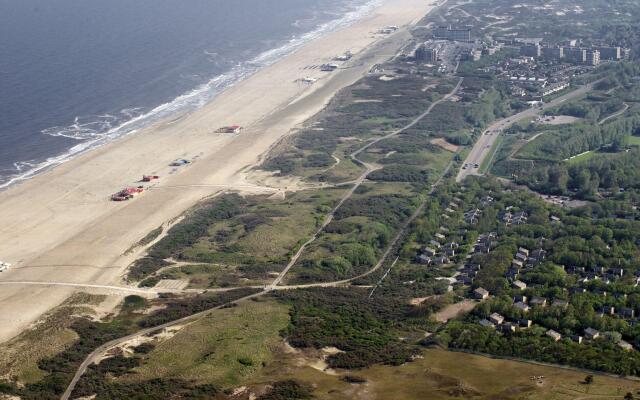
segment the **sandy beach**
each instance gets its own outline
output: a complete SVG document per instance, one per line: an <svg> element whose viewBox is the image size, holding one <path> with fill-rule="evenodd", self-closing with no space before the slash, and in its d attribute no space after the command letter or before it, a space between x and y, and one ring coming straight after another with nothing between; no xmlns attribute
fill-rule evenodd
<svg viewBox="0 0 640 400"><path fill-rule="evenodd" d="M150 127L83 155L54 169L0 193L0 260L14 264L11 269L0 274L0 282L60 282L102 284L119 284L126 268L141 252L125 253L150 231L176 218L203 198L228 190L270 193L277 189L257 186L244 181L244 171L258 163L274 144L324 107L337 91L351 84L368 72L371 66L394 55L409 36L407 27L424 16L432 6L430 0L388 0L371 14L352 25L309 43L294 53L227 90L210 103L196 111ZM10 284L0 286L0 342L13 337L78 289L38 285ZM118 203L109 201L110 195L124 187L137 185L143 174L159 175L161 179L132 201ZM330 73L304 67L326 63L349 50L356 55L340 69ZM239 135L215 133L219 127L234 124L246 127ZM378 29L389 25L401 26L400 30L390 35L374 34ZM170 162L179 158L193 160L190 165L177 168L169 167ZM319 79L311 85L295 81L306 77Z"/></svg>

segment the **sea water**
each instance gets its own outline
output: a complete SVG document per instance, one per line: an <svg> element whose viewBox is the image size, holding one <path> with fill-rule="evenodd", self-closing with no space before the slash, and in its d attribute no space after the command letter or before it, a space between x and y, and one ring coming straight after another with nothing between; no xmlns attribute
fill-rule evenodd
<svg viewBox="0 0 640 400"><path fill-rule="evenodd" d="M133 132L148 124L204 105L227 87L284 57L307 42L334 30L353 23L379 5L380 0L0 0L0 189L29 178L88 150Z"/></svg>

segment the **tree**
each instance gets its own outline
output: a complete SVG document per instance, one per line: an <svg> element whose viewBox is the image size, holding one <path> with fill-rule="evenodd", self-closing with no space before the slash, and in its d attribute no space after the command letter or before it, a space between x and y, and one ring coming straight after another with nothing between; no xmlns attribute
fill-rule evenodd
<svg viewBox="0 0 640 400"><path fill-rule="evenodd" d="M592 375L587 375L585 378L584 383L588 385L592 384L594 380L594 376Z"/></svg>
<svg viewBox="0 0 640 400"><path fill-rule="evenodd" d="M560 194L564 194L567 189L567 185L569 178L568 174L566 169L561 166L555 166L549 169L548 174L549 190L553 193Z"/></svg>
<svg viewBox="0 0 640 400"><path fill-rule="evenodd" d="M631 392L627 392L624 397L624 400L633 400L634 398L633 394Z"/></svg>

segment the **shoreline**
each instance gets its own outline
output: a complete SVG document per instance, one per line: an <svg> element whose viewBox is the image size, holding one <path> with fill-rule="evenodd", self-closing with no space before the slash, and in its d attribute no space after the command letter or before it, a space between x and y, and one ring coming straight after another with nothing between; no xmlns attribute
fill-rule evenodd
<svg viewBox="0 0 640 400"><path fill-rule="evenodd" d="M272 65L310 43L336 31L350 26L366 16L377 8L383 0L368 0L340 18L324 22L312 30L291 38L277 47L263 51L252 58L221 74L213 76L206 82L184 93L178 95L170 101L158 105L143 113L123 122L105 132L97 133L97 138L82 140L61 153L52 155L34 165L29 161L19 161L15 164L31 164L26 171L19 170L4 176L0 176L0 192L33 178L86 153L159 124L161 125L169 121L176 121L207 105L232 87L251 77L251 76ZM45 133L47 135L77 139L75 135ZM206 102L199 106L191 103L201 103ZM51 129L47 128L43 132Z"/></svg>
<svg viewBox="0 0 640 400"><path fill-rule="evenodd" d="M289 55L231 87L202 108L154 125L88 152L20 184L0 193L0 259L15 265L0 276L0 281L26 281L107 284L120 280L127 267L139 254L125 254L126 250L152 230L177 217L202 199L226 190L251 191L262 190L258 186L247 188L242 173L257 164L277 142L325 107L335 94L367 73L372 65L383 61L398 50L410 35L406 28L429 12L434 6L425 0L385 0L382 6L351 25L309 42ZM75 289L10 285L0 293L0 343L13 337L73 293ZM109 202L109 196L124 187L135 185L143 174L157 174L162 178L136 199L121 203ZM349 50L356 54L346 67L329 74L305 67L325 63ZM246 127L238 136L213 133L220 127L234 124ZM388 36L372 34L380 27L397 24L402 29ZM188 166L173 169L167 165L179 157L194 161ZM312 86L302 85L294 80L306 77L319 78Z"/></svg>

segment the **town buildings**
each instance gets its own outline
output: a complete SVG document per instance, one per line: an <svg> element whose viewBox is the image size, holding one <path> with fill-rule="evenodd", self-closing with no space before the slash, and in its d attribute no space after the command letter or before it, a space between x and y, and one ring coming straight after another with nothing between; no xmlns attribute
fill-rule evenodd
<svg viewBox="0 0 640 400"><path fill-rule="evenodd" d="M471 42L471 27L453 28L451 24L447 26L440 26L433 30L433 35L435 39L443 39L447 40L467 42Z"/></svg>
<svg viewBox="0 0 640 400"><path fill-rule="evenodd" d="M415 54L415 60L419 62L423 62L430 63L436 62L438 59L438 48L428 47L424 44L422 44L416 49Z"/></svg>

